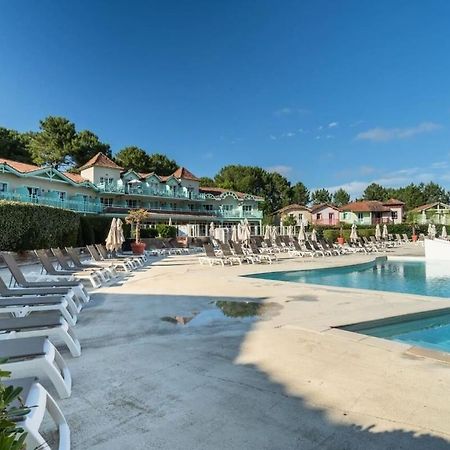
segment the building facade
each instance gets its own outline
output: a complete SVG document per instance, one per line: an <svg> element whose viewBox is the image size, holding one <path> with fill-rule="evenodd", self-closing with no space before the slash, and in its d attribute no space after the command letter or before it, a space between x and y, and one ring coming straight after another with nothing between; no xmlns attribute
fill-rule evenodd
<svg viewBox="0 0 450 450"><path fill-rule="evenodd" d="M333 205L326 203L315 205L311 206L312 223L313 225L324 226L334 226L339 225L340 221L340 208Z"/></svg>
<svg viewBox="0 0 450 450"><path fill-rule="evenodd" d="M274 213L275 222L279 225L284 226L288 221L293 219L295 221L295 225L298 226L302 223L306 226L312 223L312 217L311 210L307 207L303 205L297 204L292 204L284 207L280 209Z"/></svg>
<svg viewBox="0 0 450 450"><path fill-rule="evenodd" d="M408 215L411 222L419 224L433 224L450 225L450 205L440 202L432 203L420 206L410 211Z"/></svg>
<svg viewBox="0 0 450 450"><path fill-rule="evenodd" d="M239 192L216 188L200 187L199 179L182 166L169 176L159 176L154 173L139 173L132 170L125 170L104 154L99 153L81 167L79 174L60 171L52 167L41 167L0 158L0 199L27 202L67 209L85 214L100 214L110 216L125 216L130 209L145 208L151 213L149 224L170 223L177 226L181 235L202 236L207 235L209 224L213 221L216 226L229 227L244 219L248 220L255 233L261 227L262 213L259 208L262 198Z"/></svg>
<svg viewBox="0 0 450 450"><path fill-rule="evenodd" d="M403 222L404 208L404 203L395 199L391 199L386 202L372 201L359 201L350 203L341 207L340 218L341 222L350 224L369 225L383 224L386 223L398 224Z"/></svg>

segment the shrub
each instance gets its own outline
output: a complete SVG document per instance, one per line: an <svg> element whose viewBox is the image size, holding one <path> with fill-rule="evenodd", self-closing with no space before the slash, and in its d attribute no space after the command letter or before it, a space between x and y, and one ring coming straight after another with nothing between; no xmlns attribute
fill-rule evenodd
<svg viewBox="0 0 450 450"><path fill-rule="evenodd" d="M18 387L7 386L0 382L0 448L7 450L25 450L25 444L26 434L22 428L17 427L17 418L27 415L30 411L30 409L25 407L22 403L20 396L22 388ZM0 378L9 378L10 372L0 370ZM20 404L17 406L12 406L16 400ZM0 363L7 361L2 359Z"/></svg>
<svg viewBox="0 0 450 450"><path fill-rule="evenodd" d="M0 201L0 250L15 251L20 251L41 248L68 246L72 246L76 245L78 232L80 224L80 216L72 211L46 206L40 205L6 201Z"/></svg>
<svg viewBox="0 0 450 450"><path fill-rule="evenodd" d="M147 228L141 230L141 237L144 238L156 238L158 235L158 230L155 228Z"/></svg>
<svg viewBox="0 0 450 450"><path fill-rule="evenodd" d="M80 216L80 224L78 236L78 246L83 246L96 243L104 242L108 234L112 219L113 218L101 216Z"/></svg>
<svg viewBox="0 0 450 450"><path fill-rule="evenodd" d="M156 228L160 237L163 238L175 238L177 235L177 231L176 227L168 225L162 224L157 224Z"/></svg>

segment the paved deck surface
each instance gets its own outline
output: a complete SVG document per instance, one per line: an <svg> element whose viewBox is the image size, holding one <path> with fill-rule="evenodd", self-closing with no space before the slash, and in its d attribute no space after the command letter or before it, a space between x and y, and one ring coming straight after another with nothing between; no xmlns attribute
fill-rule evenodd
<svg viewBox="0 0 450 450"><path fill-rule="evenodd" d="M82 357L75 359L64 352L74 379L73 397L59 402L70 423L74 450L177 449L437 449L450 448L450 364L431 358L414 355L405 345L331 329L331 326L448 306L446 301L397 294L322 287L241 277L243 273L331 266L368 261L372 256L356 256L285 260L273 265L246 265L226 268L199 266L195 256L175 256L158 260L114 286L99 290L81 316L76 329L83 348ZM277 304L271 313L256 322L224 322L196 327L176 325L159 320L164 316L189 316L196 312L214 308L213 300L254 300ZM408 245L394 254L422 254L422 247Z"/></svg>

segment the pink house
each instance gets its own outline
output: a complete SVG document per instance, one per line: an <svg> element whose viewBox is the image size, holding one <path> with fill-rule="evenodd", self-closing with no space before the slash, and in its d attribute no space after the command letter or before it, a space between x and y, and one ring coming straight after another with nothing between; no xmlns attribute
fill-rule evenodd
<svg viewBox="0 0 450 450"><path fill-rule="evenodd" d="M315 205L311 206L312 224L315 225L339 225L339 217L340 209L333 205L326 203Z"/></svg>

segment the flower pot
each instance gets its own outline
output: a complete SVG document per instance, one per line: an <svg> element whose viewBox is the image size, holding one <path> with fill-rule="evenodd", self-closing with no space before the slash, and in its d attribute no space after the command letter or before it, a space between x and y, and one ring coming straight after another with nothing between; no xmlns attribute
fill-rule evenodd
<svg viewBox="0 0 450 450"><path fill-rule="evenodd" d="M339 245L344 245L344 244L345 241L343 237L339 237L338 236L337 241Z"/></svg>
<svg viewBox="0 0 450 450"><path fill-rule="evenodd" d="M412 237L412 241L415 242L417 241L418 237L417 235L413 234Z"/></svg>
<svg viewBox="0 0 450 450"><path fill-rule="evenodd" d="M135 242L131 243L131 247L133 254L137 254L140 255L144 253L146 246L145 242L141 242L143 241L139 242Z"/></svg>

